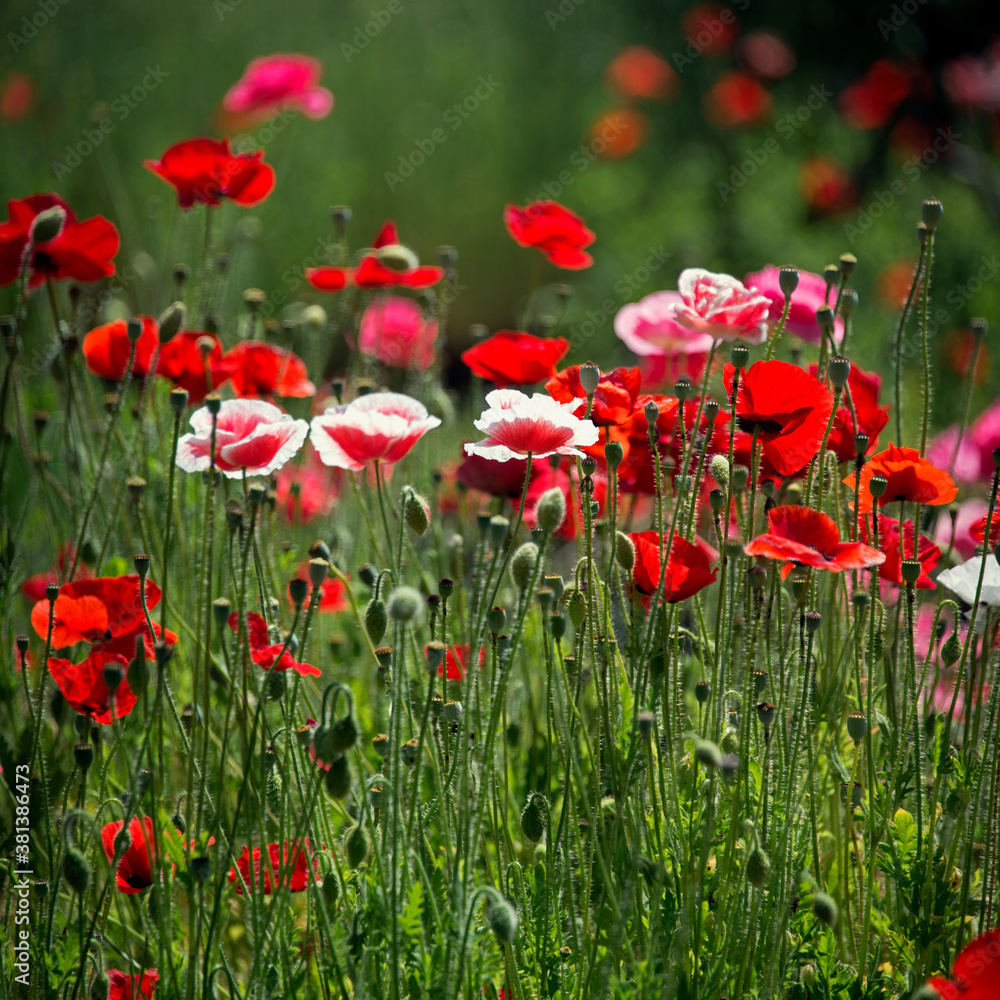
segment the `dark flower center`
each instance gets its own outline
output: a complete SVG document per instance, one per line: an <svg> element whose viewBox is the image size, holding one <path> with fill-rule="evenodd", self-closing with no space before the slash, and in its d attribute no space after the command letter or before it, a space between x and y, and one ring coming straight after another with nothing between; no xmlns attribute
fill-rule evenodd
<svg viewBox="0 0 1000 1000"><path fill-rule="evenodd" d="M739 428L746 433L752 433L756 429L766 434L776 435L781 433L784 429L781 423L772 419L753 419L749 417L739 417L737 421Z"/></svg>

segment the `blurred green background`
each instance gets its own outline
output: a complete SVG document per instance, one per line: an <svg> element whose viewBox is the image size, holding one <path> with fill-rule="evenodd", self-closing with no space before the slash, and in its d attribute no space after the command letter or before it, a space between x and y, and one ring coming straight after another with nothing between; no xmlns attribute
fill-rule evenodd
<svg viewBox="0 0 1000 1000"><path fill-rule="evenodd" d="M196 263L204 212L179 213L170 190L141 166L177 140L218 133L218 103L252 58L276 52L304 52L320 59L337 104L322 122L295 117L281 131L256 129L246 141L263 146L279 177L272 197L249 213L227 205L215 249L225 249L248 214L261 221L251 254L241 257L239 280L267 291L277 317L291 301L323 301L301 280L302 267L332 235L329 205L352 205L351 247L365 246L385 218L397 220L402 238L429 261L439 243L457 246L460 294L452 308L448 333L453 357L468 341L470 323L513 327L532 272L533 252L515 247L502 226L503 205L549 194L584 216L597 235L594 268L570 274L545 268L545 282L569 280L577 287L561 331L575 337L573 361L592 357L607 367L630 357L612 334L613 312L650 291L674 287L679 270L692 265L743 275L773 261L818 271L846 250L860 258L853 283L862 297L853 352L861 364L888 372L887 344L892 334L891 270L915 259L920 202L933 194L945 202L932 297L944 313L933 334L940 377L935 423L958 416L960 378L951 359L970 316L984 314L997 329L1000 297L1000 185L997 181L997 111L957 104L942 88L942 68L963 53L979 54L999 30L995 3L734 2L741 37L763 29L780 34L797 57L793 72L766 85L774 107L755 124L721 128L706 119L705 95L722 74L740 65L732 50L683 62L687 4L590 0L393 0L323 3L316 0L177 0L173 3L12 0L4 5L1 77L25 73L36 91L29 112L0 126L0 183L7 198L56 189L83 217L100 211L118 223L124 239L118 267L144 275L122 292L130 309L161 309L150 291L178 259ZM915 84L878 127L858 129L845 120L840 96L881 58L909 67ZM646 45L681 70L669 101L626 100L606 82L607 66L624 47ZM649 132L638 150L616 160L586 156L594 119L627 103L646 118ZM816 156L839 162L854 193L845 206L824 210L802 195L803 164ZM386 176L443 122L449 109L485 82L489 93L401 183ZM66 170L67 153L122 96L137 87L145 91L94 151ZM911 164L942 127L957 135L938 162ZM862 216L896 180L905 190L861 233ZM770 143L772 152L742 185L727 192L735 169ZM830 95L792 128L778 126L816 93ZM989 364L976 398L991 399L1000 387L996 364ZM2 289L0 306L13 307L12 289Z"/></svg>

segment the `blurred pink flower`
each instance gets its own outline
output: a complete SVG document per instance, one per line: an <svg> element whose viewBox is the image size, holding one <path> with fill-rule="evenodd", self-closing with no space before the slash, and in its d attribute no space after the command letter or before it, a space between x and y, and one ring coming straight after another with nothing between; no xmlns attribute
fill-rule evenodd
<svg viewBox="0 0 1000 1000"><path fill-rule="evenodd" d="M783 39L770 31L756 31L739 40L736 44L738 58L747 70L757 76L771 80L782 78L792 72L796 64L796 57L793 51Z"/></svg>
<svg viewBox="0 0 1000 1000"><path fill-rule="evenodd" d="M994 470L993 455L993 450L1000 445L1000 399L997 399L976 419L968 433L972 443L979 453L980 467L979 477L985 481L991 478Z"/></svg>
<svg viewBox="0 0 1000 1000"><path fill-rule="evenodd" d="M366 309L361 319L358 347L361 353L376 358L386 365L412 370L423 371L430 367L436 357L435 344L438 332L437 321L425 319L419 305L411 299L396 296L375 299Z"/></svg>
<svg viewBox="0 0 1000 1000"><path fill-rule="evenodd" d="M979 498L972 498L960 503L955 523L954 551L964 559L972 558L978 543L971 533L971 529L983 520L988 510L986 502ZM952 542L952 527L951 518L943 512L938 518L934 534L935 541L945 551ZM930 461L935 461L929 447L925 455ZM948 454L949 462L951 450Z"/></svg>
<svg viewBox="0 0 1000 1000"><path fill-rule="evenodd" d="M698 267L683 270L678 279L678 288L683 302L674 306L674 317L678 323L696 332L710 335L713 339L732 341L740 340L750 345L759 345L767 339L770 301L766 296L746 287L731 275L713 273Z"/></svg>
<svg viewBox="0 0 1000 1000"><path fill-rule="evenodd" d="M632 352L641 357L664 357L670 354L681 353L708 354L714 339L711 333L695 331L677 321L675 315L677 307L685 304L680 292L672 291L660 291L650 294L638 302L625 305L614 318L615 333Z"/></svg>
<svg viewBox="0 0 1000 1000"><path fill-rule="evenodd" d="M317 518L329 514L340 492L340 478L339 470L329 468L321 462L315 448L307 444L304 455L305 459L302 464L287 464L275 476L275 497L277 510L289 524L305 524Z"/></svg>
<svg viewBox="0 0 1000 1000"><path fill-rule="evenodd" d="M283 109L296 109L314 120L326 117L332 109L334 100L332 93L318 84L322 71L322 64L316 59L298 54L277 54L253 60L247 67L241 79L228 91L223 100L223 109L230 114L246 115L267 119Z"/></svg>
<svg viewBox="0 0 1000 1000"><path fill-rule="evenodd" d="M826 281L820 274L799 270L798 275L798 284L791 297L792 302L786 322L785 330L808 343L820 344L822 333L816 318L816 310L826 303ZM747 274L744 280L747 287L767 297L771 304L768 319L772 332L778 325L785 303L785 298L779 283L779 268L769 264L761 271ZM839 344L843 339L843 321L837 318L834 328L834 339Z"/></svg>
<svg viewBox="0 0 1000 1000"><path fill-rule="evenodd" d="M991 112L1000 110L1000 37L994 39L979 58L969 55L962 56L946 64L942 72L942 79L945 90L955 103Z"/></svg>
<svg viewBox="0 0 1000 1000"><path fill-rule="evenodd" d="M981 462L979 449L973 440L971 434L968 430L963 437L957 456L955 454L955 446L958 434L958 424L953 424L935 437L927 446L925 457L937 467L949 470L954 480L965 483L976 483L981 477ZM992 469L992 458L990 464Z"/></svg>

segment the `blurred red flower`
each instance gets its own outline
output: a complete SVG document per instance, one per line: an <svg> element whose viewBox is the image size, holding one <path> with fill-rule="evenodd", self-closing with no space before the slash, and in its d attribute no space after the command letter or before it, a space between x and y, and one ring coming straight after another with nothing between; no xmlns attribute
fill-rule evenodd
<svg viewBox="0 0 1000 1000"><path fill-rule="evenodd" d="M996 547L1000 540L1000 512L994 512L990 521L989 541L988 544L991 549ZM987 519L988 515L984 515L970 530L971 535L978 543L984 543L986 539L986 533Z"/></svg>
<svg viewBox="0 0 1000 1000"><path fill-rule="evenodd" d="M624 98L662 100L671 96L680 84L677 72L661 55L646 46L634 45L625 48L618 53L607 67L605 78L608 85Z"/></svg>
<svg viewBox="0 0 1000 1000"><path fill-rule="evenodd" d="M133 345L128 336L126 320L117 320L92 329L84 336L81 347L85 362L90 371L102 378L110 380L119 380L124 377ZM154 317L142 315L135 318L141 320L142 330L136 343L132 373L135 378L145 378L150 372L150 368L159 343L159 329Z"/></svg>
<svg viewBox="0 0 1000 1000"><path fill-rule="evenodd" d="M857 201L857 191L847 172L839 162L830 156L824 154L808 158L801 164L799 172L799 190L801 196L809 208L821 215L837 214L855 205Z"/></svg>
<svg viewBox="0 0 1000 1000"><path fill-rule="evenodd" d="M277 510L289 524L304 525L319 517L329 514L340 493L341 473L323 464L314 447L307 443L305 451L305 460L298 464L287 463L275 475L275 494Z"/></svg>
<svg viewBox="0 0 1000 1000"><path fill-rule="evenodd" d="M531 385L555 375L556 366L569 350L569 341L561 337L543 338L525 332L502 330L463 352L461 358L475 375L493 382L501 388L513 385Z"/></svg>
<svg viewBox="0 0 1000 1000"><path fill-rule="evenodd" d="M6 75L0 87L0 124L8 125L17 123L27 116L34 107L36 96L36 88L34 82L28 74L17 71L12 71Z"/></svg>
<svg viewBox="0 0 1000 1000"><path fill-rule="evenodd" d="M946 64L942 72L942 82L949 97L959 105L993 113L1000 111L1000 37L995 37L980 57L964 55Z"/></svg>
<svg viewBox="0 0 1000 1000"><path fill-rule="evenodd" d="M241 855L235 862L243 881L251 892L262 892L266 895L271 893L274 885L284 885L292 892L304 892L310 883L310 875L307 854L310 850L309 840L305 840L302 844L287 841L282 845L273 842L267 846L267 860L261 865L261 848L253 848L253 872L251 877L249 849L245 846ZM244 895L243 883L239 881L235 869L229 871L229 879L237 894ZM319 881L318 868L318 859L314 859L313 881Z"/></svg>
<svg viewBox="0 0 1000 1000"><path fill-rule="evenodd" d="M889 59L879 59L871 65L863 77L849 86L841 93L838 104L841 115L852 128L866 130L881 127L887 123L896 109L910 93L912 88L911 73L904 67Z"/></svg>
<svg viewBox="0 0 1000 1000"><path fill-rule="evenodd" d="M767 118L772 110L773 102L771 95L759 81L741 70L728 70L719 77L705 96L703 105L706 116L711 123L722 128L759 124Z"/></svg>
<svg viewBox="0 0 1000 1000"><path fill-rule="evenodd" d="M36 287L48 279L55 281L71 279L83 283L95 282L116 273L113 259L118 252L120 241L118 231L110 221L100 215L79 222L64 200L54 193L39 193L20 200L8 200L8 220L0 224L0 287L17 281L25 265L30 271L29 287ZM65 221L59 234L53 239L34 246L27 261L24 254L31 240L31 231L35 219L41 212L58 207L65 211Z"/></svg>
<svg viewBox="0 0 1000 1000"><path fill-rule="evenodd" d="M70 568L73 564L75 555L75 548L69 542L60 544L55 561L51 565L49 570L33 574L23 581L20 588L24 597L33 604L44 599L47 585L59 582L60 578L67 576ZM91 579L93 575L89 567L81 561L77 563L76 576L77 580Z"/></svg>
<svg viewBox="0 0 1000 1000"><path fill-rule="evenodd" d="M711 569L710 565L717 555L711 547L699 537L693 545L676 534L672 541L668 538L664 543L669 547L662 598L668 603L676 603L694 595L716 580L719 568ZM660 535L655 531L646 531L638 533L630 533L629 537L635 546L635 561L633 569L633 581L636 588L643 595L649 597L655 594L661 578Z"/></svg>
<svg viewBox="0 0 1000 1000"><path fill-rule="evenodd" d="M583 219L557 202L544 200L530 203L523 208L510 203L504 209L504 222L510 236L519 246L536 249L543 253L554 266L565 269L578 270L591 266L594 258L583 249L595 241L596 236L586 225Z"/></svg>
<svg viewBox="0 0 1000 1000"><path fill-rule="evenodd" d="M158 972L154 969L145 971L141 974L129 975L119 970L109 969L106 972L109 982L109 988L107 1000L138 1000L139 997L152 998L158 982Z"/></svg>
<svg viewBox="0 0 1000 1000"><path fill-rule="evenodd" d="M788 44L777 35L769 31L756 31L737 41L736 46L737 55L746 70L759 77L770 80L780 79L793 71L796 64L796 56Z"/></svg>
<svg viewBox="0 0 1000 1000"><path fill-rule="evenodd" d="M409 370L426 371L435 361L438 325L436 320L426 318L420 306L411 299L392 295L377 298L368 305L361 318L357 347L363 355L376 358L383 364Z"/></svg>
<svg viewBox="0 0 1000 1000"><path fill-rule="evenodd" d="M773 507L768 513L769 531L758 536L743 548L746 554L786 562L781 572L782 578L786 578L796 565L805 566L837 572L864 568L882 564L886 558L884 554L860 542L841 542L836 522L826 514L807 507L790 505Z"/></svg>
<svg viewBox="0 0 1000 1000"><path fill-rule="evenodd" d="M116 653L100 652L92 647L86 660L76 664L69 660L49 656L48 669L67 702L78 713L88 715L94 722L104 725L112 724L113 719L127 716L133 709L136 699L124 677L112 697L104 679L104 667L110 663L118 664L124 673L128 668L129 657ZM130 656L135 655L135 647L133 643Z"/></svg>
<svg viewBox="0 0 1000 1000"><path fill-rule="evenodd" d="M275 176L273 168L263 160L264 150L259 150L253 153L232 154L228 139L195 138L177 143L168 148L158 161L144 160L145 167L175 188L181 209L190 209L196 202L218 207L224 198L244 207L251 207L264 201L274 188Z"/></svg>
<svg viewBox="0 0 1000 1000"><path fill-rule="evenodd" d="M898 586L904 585L901 574L902 560L913 558L914 546L914 526L912 521L907 520L900 531L900 521L879 514L879 547L886 557L879 571L879 577ZM919 589L935 589L936 585L929 575L936 567L942 554L938 545L921 532L916 556L921 564L921 571L915 586ZM861 520L863 540L867 543L872 539L869 518Z"/></svg>
<svg viewBox="0 0 1000 1000"><path fill-rule="evenodd" d="M296 661L290 650L284 647L284 642L272 643L267 623L263 616L256 612L246 612L247 628L251 659L263 669L283 672L291 669L303 676L320 676L321 670L313 665ZM238 612L231 612L227 623L234 633L239 634L240 617Z"/></svg>
<svg viewBox="0 0 1000 1000"><path fill-rule="evenodd" d="M934 989L943 1000L995 1000L1000 994L995 968L997 955L1000 951L1000 928L995 928L980 935L969 943L956 958L952 970L952 979L936 977L929 979L928 985Z"/></svg>
<svg viewBox="0 0 1000 1000"><path fill-rule="evenodd" d="M494 496L516 499L520 497L523 491L527 463L526 459L513 458L506 462L498 462L473 454L467 454L457 469L457 481L470 489L475 490ZM540 472L536 464L532 471L532 481Z"/></svg>
<svg viewBox="0 0 1000 1000"><path fill-rule="evenodd" d="M882 376L875 372L866 372L851 362L847 386L854 409L854 416L846 403L838 408L827 443L827 450L835 452L840 462L853 461L856 456L854 439L857 432L868 434L869 444L865 454L870 454L876 450L879 435L889 421L889 408L878 405ZM809 365L810 375L818 376L818 365Z"/></svg>
<svg viewBox="0 0 1000 1000"><path fill-rule="evenodd" d="M756 430L758 442L764 454L780 475L788 476L804 468L819 450L833 403L832 394L816 377L789 363L773 360L757 362L741 373L736 404L737 427L750 435ZM724 378L727 394L731 399L735 370L731 364L725 364Z"/></svg>
<svg viewBox="0 0 1000 1000"><path fill-rule="evenodd" d="M969 329L956 329L948 332L945 338L943 352L949 368L961 375L966 375L977 347L976 338ZM979 385L985 384L989 375L990 359L987 346L984 342L980 347L978 356L972 376L974 384Z"/></svg>
<svg viewBox="0 0 1000 1000"><path fill-rule="evenodd" d="M312 396L316 391L315 385L308 379L305 362L291 351L273 344L257 341L243 341L230 348L212 367L213 386L218 387L226 382L231 382L234 393L243 398L274 396L297 398Z"/></svg>
<svg viewBox="0 0 1000 1000"><path fill-rule="evenodd" d="M621 159L630 155L644 144L648 131L648 120L640 111L630 108L618 108L604 112L592 123L588 132L589 144L594 153L608 160Z"/></svg>
<svg viewBox="0 0 1000 1000"><path fill-rule="evenodd" d="M880 273L877 280L878 293L883 302L893 310L901 309L905 303L914 276L916 265L916 260L902 260L887 266ZM920 294L920 285L918 284L915 296Z"/></svg>
<svg viewBox="0 0 1000 1000"><path fill-rule="evenodd" d="M142 818L134 817L129 824L128 831L131 843L119 862L116 874L116 886L118 891L128 894L137 894L153 884L153 867L156 858L153 819L147 816ZM124 826L124 820L118 820L107 824L102 828L101 835L102 844L109 863L114 861L116 854L114 840Z"/></svg>
<svg viewBox="0 0 1000 1000"><path fill-rule="evenodd" d="M699 52L714 57L724 56L731 48L739 32L739 22L732 9L718 2L706 2L688 9L684 14L682 20L682 31L688 43L696 47Z"/></svg>
<svg viewBox="0 0 1000 1000"><path fill-rule="evenodd" d="M641 384L641 375L638 367L628 368L618 368L606 373L602 373L593 396L593 402L588 418L597 426L612 426L621 424L630 419ZM586 399L587 395L580 381L580 366L576 365L558 372L546 382L545 390L560 403L570 402L575 399Z"/></svg>
<svg viewBox="0 0 1000 1000"><path fill-rule="evenodd" d="M871 457L862 471L859 484L858 509L861 514L872 510L873 499L869 486L872 476L876 474L884 476L889 482L883 496L877 501L880 507L896 501L906 501L935 506L949 504L957 494L957 489L950 475L922 457L916 449L897 446L891 443L887 449ZM842 481L853 490L856 476L852 473Z"/></svg>
<svg viewBox="0 0 1000 1000"><path fill-rule="evenodd" d="M212 368L222 360L223 350L219 338L214 334L203 331L179 331L161 347L157 369L157 374L173 382L175 386L188 390L188 405L198 405L203 402L212 378Z"/></svg>

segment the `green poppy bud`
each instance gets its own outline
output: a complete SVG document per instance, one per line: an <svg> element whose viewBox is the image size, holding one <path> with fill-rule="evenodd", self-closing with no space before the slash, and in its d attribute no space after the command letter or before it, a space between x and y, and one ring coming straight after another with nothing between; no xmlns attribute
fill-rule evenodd
<svg viewBox="0 0 1000 1000"><path fill-rule="evenodd" d="M367 860L370 850L370 839L365 828L359 824L352 827L348 832L345 838L346 857L349 867L357 869Z"/></svg>
<svg viewBox="0 0 1000 1000"><path fill-rule="evenodd" d="M90 866L84 854L74 847L68 845L65 850L62 865L63 876L72 890L79 895L85 894L89 886L91 874Z"/></svg>
<svg viewBox="0 0 1000 1000"><path fill-rule="evenodd" d="M556 532L564 522L567 508L566 499L562 489L557 487L546 491L539 500L536 509L536 522L548 535Z"/></svg>
<svg viewBox="0 0 1000 1000"><path fill-rule="evenodd" d="M394 621L405 623L411 622L420 614L423 602L419 593L413 587L403 586L393 591L389 599L387 610L390 618Z"/></svg>
<svg viewBox="0 0 1000 1000"><path fill-rule="evenodd" d="M326 772L325 785L328 794L333 798L341 800L346 799L350 791L350 774L347 757L341 756L332 762L330 769Z"/></svg>
<svg viewBox="0 0 1000 1000"><path fill-rule="evenodd" d="M822 923L831 928L836 924L838 916L838 907L832 897L822 892L816 892L813 897L812 908L815 917Z"/></svg>
<svg viewBox="0 0 1000 1000"><path fill-rule="evenodd" d="M536 792L531 792L528 797L526 804L521 814L520 821L521 830L527 840L534 844L539 843L545 832L546 819L548 804L544 796Z"/></svg>
<svg viewBox="0 0 1000 1000"><path fill-rule="evenodd" d="M627 572L631 573L635 563L635 545L631 538L619 530L616 534L616 547L615 551L617 563Z"/></svg>
<svg viewBox="0 0 1000 1000"><path fill-rule="evenodd" d="M511 945L515 939L519 923L517 912L509 902L497 893L491 899L487 907L486 914L487 921L498 942L502 945Z"/></svg>
<svg viewBox="0 0 1000 1000"><path fill-rule="evenodd" d="M746 876L751 885L759 889L764 887L769 883L771 872L771 864L768 855L760 847L755 847L748 857L746 865Z"/></svg>
<svg viewBox="0 0 1000 1000"><path fill-rule="evenodd" d="M385 603L380 599L374 598L366 605L364 618L366 630L373 644L378 644L384 636L388 625L388 613Z"/></svg>
<svg viewBox="0 0 1000 1000"><path fill-rule="evenodd" d="M429 502L425 497L411 489L407 488L404 504L404 518L411 531L418 536L423 536L429 528L431 521L431 515Z"/></svg>

